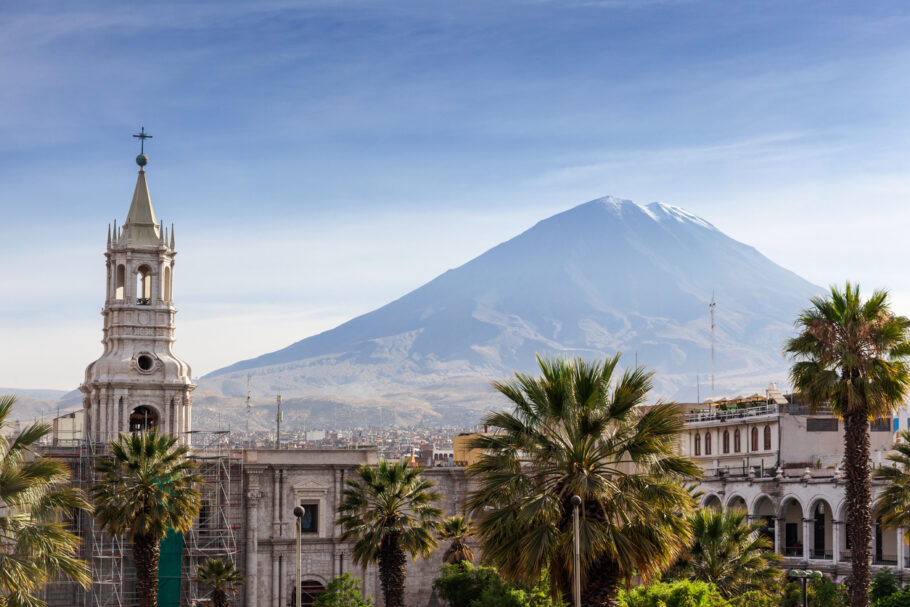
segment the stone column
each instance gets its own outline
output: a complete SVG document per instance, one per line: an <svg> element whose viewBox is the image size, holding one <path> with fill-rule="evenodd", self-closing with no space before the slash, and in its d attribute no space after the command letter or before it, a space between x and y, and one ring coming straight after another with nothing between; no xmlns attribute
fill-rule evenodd
<svg viewBox="0 0 910 607"><path fill-rule="evenodd" d="M257 601L258 557L258 506L260 495L258 475L248 474L249 489L247 495L247 505L246 570L245 574L246 592L245 607L256 607Z"/></svg>
<svg viewBox="0 0 910 607"><path fill-rule="evenodd" d="M896 542L897 562L898 560L897 569L899 571L905 568L905 560L906 548L904 540L904 536L906 529L902 527L898 527L896 530L897 537Z"/></svg>
<svg viewBox="0 0 910 607"><path fill-rule="evenodd" d="M807 561L811 558L811 554L810 535L812 528L813 519L807 519L805 517L802 521L803 525L803 559Z"/></svg>
<svg viewBox="0 0 910 607"><path fill-rule="evenodd" d="M840 562L841 558L841 528L842 522L837 520L832 520L832 549L833 563L836 564Z"/></svg>
<svg viewBox="0 0 910 607"><path fill-rule="evenodd" d="M279 591L280 577L276 546L276 541L280 536L279 501L280 488L279 485L279 470L274 468L273 473L272 491L273 495L271 546L272 576L272 607L280 607Z"/></svg>
<svg viewBox="0 0 910 607"><path fill-rule="evenodd" d="M775 518L774 541L774 550L779 554L783 554L781 543L781 534L785 525L785 519L781 517Z"/></svg>

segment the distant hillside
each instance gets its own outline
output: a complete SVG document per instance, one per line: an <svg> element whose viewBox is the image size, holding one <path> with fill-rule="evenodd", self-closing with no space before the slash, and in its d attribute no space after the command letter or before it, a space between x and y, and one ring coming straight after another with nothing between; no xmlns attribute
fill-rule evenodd
<svg viewBox="0 0 910 607"><path fill-rule="evenodd" d="M657 396L695 399L697 371L702 375L702 397L708 395L710 366L709 302L715 293L717 394L754 388L785 379L786 365L779 351L797 313L820 288L774 263L753 248L728 237L708 222L677 207L656 203L641 205L609 197L592 201L546 219L523 233L383 307L287 347L210 373L200 381L200 391L237 397L246 394L246 375L250 373L255 397L268 398L280 391L285 397L336 402L335 413L357 410L361 419L378 422L379 408L395 410L414 422L476 419L480 411L503 405L489 387L489 379L509 376L515 370L533 370L535 354L594 357L625 351L627 364L637 362L657 371ZM299 414L315 414L301 401ZM330 419L319 413L310 422Z"/></svg>

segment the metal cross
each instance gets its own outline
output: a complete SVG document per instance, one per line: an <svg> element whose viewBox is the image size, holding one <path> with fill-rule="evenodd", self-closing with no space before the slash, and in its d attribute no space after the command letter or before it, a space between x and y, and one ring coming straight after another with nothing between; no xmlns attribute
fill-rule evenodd
<svg viewBox="0 0 910 607"><path fill-rule="evenodd" d="M134 137L140 139L141 143L141 154L144 154L144 143L145 139L153 138L153 136L145 134L144 127L143 125L139 134L131 135Z"/></svg>

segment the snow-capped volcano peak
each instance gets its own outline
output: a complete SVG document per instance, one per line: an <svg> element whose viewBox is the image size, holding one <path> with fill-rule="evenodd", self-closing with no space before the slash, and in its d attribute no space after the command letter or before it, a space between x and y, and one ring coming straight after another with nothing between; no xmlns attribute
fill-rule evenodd
<svg viewBox="0 0 910 607"><path fill-rule="evenodd" d="M661 202L653 202L646 204L640 204L633 201L612 196L606 196L582 204L564 213L570 214L577 210L589 207L604 209L619 218L625 218L643 214L655 221L660 222L672 220L684 223L692 223L707 229L717 230L712 224L704 219L678 206L668 204Z"/></svg>

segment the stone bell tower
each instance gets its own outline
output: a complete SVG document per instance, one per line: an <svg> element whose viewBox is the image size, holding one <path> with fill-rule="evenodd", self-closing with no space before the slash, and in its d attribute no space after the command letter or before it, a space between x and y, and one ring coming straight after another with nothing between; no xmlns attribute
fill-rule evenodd
<svg viewBox="0 0 910 607"><path fill-rule="evenodd" d="M149 158L142 153L135 159L140 169L127 219L120 229L109 226L106 253L107 285L103 312L103 355L87 367L82 386L86 437L93 442L105 442L116 439L120 432L130 433L150 428L178 436L182 444L188 443L188 433L191 429L191 394L196 386L192 383L190 366L174 354L175 330L172 284L176 251L173 227L169 231L157 222L147 186L145 168Z"/></svg>

